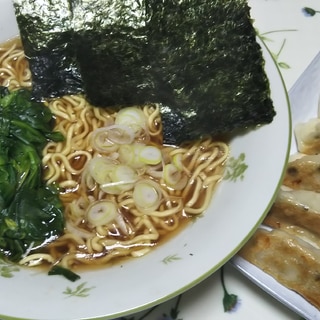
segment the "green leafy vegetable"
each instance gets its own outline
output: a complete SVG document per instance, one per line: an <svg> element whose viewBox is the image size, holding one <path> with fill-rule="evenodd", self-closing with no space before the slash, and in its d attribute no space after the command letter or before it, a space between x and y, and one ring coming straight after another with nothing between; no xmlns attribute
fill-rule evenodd
<svg viewBox="0 0 320 320"><path fill-rule="evenodd" d="M48 0L39 2L31 0L14 0L18 24L33 75L35 95L39 98L53 96L62 92L84 92L91 103L97 106L123 106L150 103L160 103L165 143L179 144L185 140L196 139L204 135L215 135L271 122L275 114L269 90L269 83L264 70L264 62L261 49L256 40L256 35L250 19L250 8L245 0L198 0L168 1L144 0L140 1L126 0L97 0L93 2L81 0ZM77 87L70 78L70 74L80 78L81 86Z"/></svg>
<svg viewBox="0 0 320 320"><path fill-rule="evenodd" d="M75 273L74 272L70 270L65 268L58 265L55 265L49 270L48 275L61 275L65 277L67 279L73 282L81 278L80 277L80 276Z"/></svg>
<svg viewBox="0 0 320 320"><path fill-rule="evenodd" d="M62 233L64 226L62 206L57 187L53 186L47 186L42 179L41 151L49 140L60 141L64 139L60 133L52 131L52 115L49 109L41 103L32 101L30 91L23 89L10 92L4 87L0 87L0 220L0 253L12 261L18 261L24 254L47 244Z"/></svg>

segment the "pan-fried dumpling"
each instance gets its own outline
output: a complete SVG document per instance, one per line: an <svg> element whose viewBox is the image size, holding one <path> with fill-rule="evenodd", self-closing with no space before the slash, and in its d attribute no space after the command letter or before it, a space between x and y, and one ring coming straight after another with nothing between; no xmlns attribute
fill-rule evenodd
<svg viewBox="0 0 320 320"><path fill-rule="evenodd" d="M297 124L295 128L295 134L297 145L299 152L307 154L315 154L320 153L320 118L313 118L306 122Z"/></svg>
<svg viewBox="0 0 320 320"><path fill-rule="evenodd" d="M239 255L251 263L255 265L273 277L280 283L284 285L288 288L295 291L301 295L307 300L318 308L320 308L320 250L298 237L278 229L272 231L268 231L263 229L259 229L245 246L240 250Z"/></svg>
<svg viewBox="0 0 320 320"><path fill-rule="evenodd" d="M287 165L286 174L283 181L283 184L291 188L295 189L299 189L312 190L320 193L320 154L318 155L309 155L298 158Z"/></svg>
<svg viewBox="0 0 320 320"><path fill-rule="evenodd" d="M282 224L302 227L319 236L320 236L320 194L313 191L303 190L284 190L280 189L277 199L265 219L264 224L274 228L279 228Z"/></svg>

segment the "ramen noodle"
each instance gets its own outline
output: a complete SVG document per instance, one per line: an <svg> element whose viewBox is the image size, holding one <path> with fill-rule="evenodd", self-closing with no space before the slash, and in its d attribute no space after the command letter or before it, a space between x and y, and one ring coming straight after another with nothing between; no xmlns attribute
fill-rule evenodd
<svg viewBox="0 0 320 320"><path fill-rule="evenodd" d="M160 112L157 104L138 106L116 110L91 106L82 95L63 97L46 101L55 118L55 130L60 132L66 137L63 142L49 142L43 151L44 178L48 183L59 183L60 197L64 205L65 213L65 229L64 234L41 251L24 257L20 263L28 265L47 263L53 264L58 263L65 268L73 268L79 265L98 264L105 264L117 257L139 257L146 254L169 234L173 233L193 217L204 212L210 203L215 187L222 177L225 162L228 156L228 145L222 141L216 141L210 137L177 147L162 144L162 132ZM0 84L12 90L22 87L31 88L31 75L20 42L16 41L0 48Z"/></svg>

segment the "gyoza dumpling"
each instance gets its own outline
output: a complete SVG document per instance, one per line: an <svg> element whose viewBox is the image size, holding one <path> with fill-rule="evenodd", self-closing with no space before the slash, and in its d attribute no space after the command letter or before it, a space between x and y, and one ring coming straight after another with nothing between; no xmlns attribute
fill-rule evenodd
<svg viewBox="0 0 320 320"><path fill-rule="evenodd" d="M319 279L320 261L320 250L309 243L294 235L288 233L282 230L277 229L272 231L267 231L263 229L259 229L254 235L239 252L239 255L273 277L279 282L288 288L297 292L310 302L320 309L320 283Z"/></svg>
<svg viewBox="0 0 320 320"><path fill-rule="evenodd" d="M313 191L303 190L286 190L280 189L278 196L273 206L263 222L264 224L274 228L280 228L284 225L287 226L289 225L304 228L316 235L320 236L320 194Z"/></svg>
<svg viewBox="0 0 320 320"><path fill-rule="evenodd" d="M284 176L283 184L293 189L299 189L312 190L320 193L320 154L318 155L309 155L298 158L288 164L285 177Z"/></svg>
<svg viewBox="0 0 320 320"><path fill-rule="evenodd" d="M309 154L316 154L320 153L320 118L313 118L306 122L297 124L294 130L297 144L298 151L302 153Z"/></svg>

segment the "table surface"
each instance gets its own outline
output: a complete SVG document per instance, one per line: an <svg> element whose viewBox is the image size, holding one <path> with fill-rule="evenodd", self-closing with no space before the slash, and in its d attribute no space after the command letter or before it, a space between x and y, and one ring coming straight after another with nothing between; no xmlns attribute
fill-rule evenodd
<svg viewBox="0 0 320 320"><path fill-rule="evenodd" d="M222 320L273 319L282 320L286 319L301 320L301 317L293 312L252 283L228 263L224 267L196 286L184 293L154 308L120 318L114 320L210 320L217 319ZM248 0L251 7L251 14L255 27L274 57L282 76L288 91L294 84L320 50L320 39L319 35L320 25L320 0ZM229 312L224 312L223 303L224 292L221 277L221 270L225 271L223 277L226 288L230 294L235 294L238 298L236 306Z"/></svg>
<svg viewBox="0 0 320 320"><path fill-rule="evenodd" d="M223 267L224 273L224 283L229 293L237 295L239 301L231 312L224 312L222 299L224 294L221 278L221 269L204 281L185 293L154 308L118 319L125 320L192 320L196 319L207 320L217 319L221 320L228 319L239 320L252 318L261 320L268 319L293 319L302 320L299 316L284 306L252 283L230 265L228 264ZM320 25L320 0L249 0L254 25L260 35L264 40L278 65L288 91L320 50L320 39L319 35Z"/></svg>

